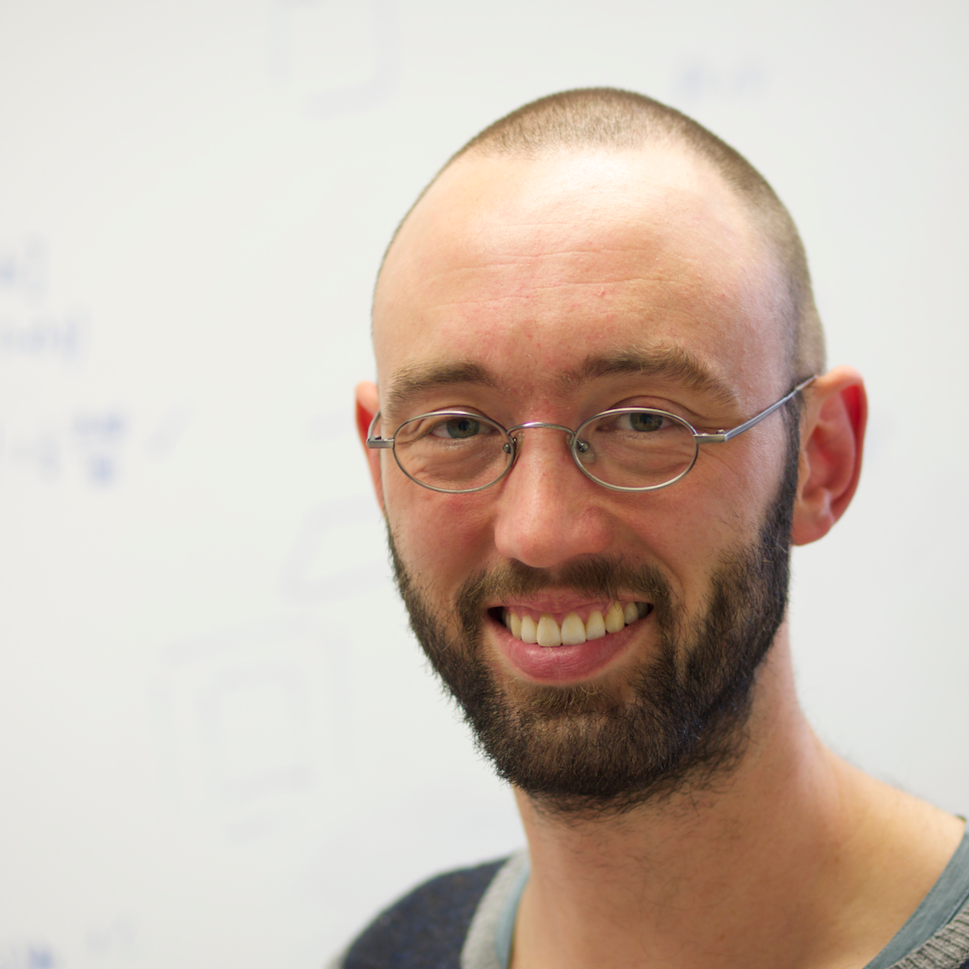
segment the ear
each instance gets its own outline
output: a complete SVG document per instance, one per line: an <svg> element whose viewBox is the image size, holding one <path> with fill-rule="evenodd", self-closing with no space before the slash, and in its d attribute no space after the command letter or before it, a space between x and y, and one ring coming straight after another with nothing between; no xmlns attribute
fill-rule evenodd
<svg viewBox="0 0 969 969"><path fill-rule="evenodd" d="M856 490L861 468L864 436L867 419L867 399L862 378L853 368L839 367L818 378L805 391L805 415L801 446L799 482L792 529L792 540L795 545L808 544L824 536L845 511Z"/></svg>
<svg viewBox="0 0 969 969"><path fill-rule="evenodd" d="M384 512L384 501L382 487L381 464L381 450L367 448L368 430L373 419L379 408L379 398L377 386L370 382L362 382L356 386L355 394L356 404L355 410L358 433L365 452L376 496L382 512Z"/></svg>

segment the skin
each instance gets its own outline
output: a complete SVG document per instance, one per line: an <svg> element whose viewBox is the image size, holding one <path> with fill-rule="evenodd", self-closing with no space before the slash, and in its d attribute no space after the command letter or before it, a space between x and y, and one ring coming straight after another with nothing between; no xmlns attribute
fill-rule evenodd
<svg viewBox="0 0 969 969"><path fill-rule="evenodd" d="M623 153L562 153L539 160L466 156L447 169L412 213L385 261L374 303L374 339L380 389L366 382L357 389L358 424L364 437L372 415L383 406L383 434L419 412L452 407L477 409L506 425L542 420L573 427L599 410L626 405L657 406L683 415L702 431L735 426L786 394L795 380L779 319L783 309L776 272L741 208L713 172L673 150ZM566 822L517 792L534 871L518 912L513 957L514 968L596 966L607 951L611 966L861 967L883 947L931 887L962 835L962 822L856 772L818 742L796 704L785 621L756 683L746 753L736 770L712 789L687 789L618 817ZM404 559L432 603L449 615L457 588L473 571L515 560L548 572L549 588L515 606L561 614L589 603L554 577L565 564L600 554L657 566L690 613L701 613L713 565L736 543L749 543L778 487L785 446L784 421L776 414L728 444L705 446L696 467L679 484L644 496L612 492L591 482L575 468L560 432L530 430L511 475L485 492L444 495L418 487L401 473L389 452L367 451L376 494ZM855 370L841 367L819 377L805 395L800 477L791 539L799 545L822 537L846 509L858 481L866 411L863 383ZM708 377L706 386L661 373L575 377L585 360L618 350L650 357L685 350ZM625 628L617 654L590 678L561 674L556 682L622 685L624 674L657 643L648 619ZM496 678L514 696L533 684L509 659L507 629L486 616L482 648ZM407 380L449 370L450 379L415 389ZM471 362L487 382L454 371Z"/></svg>

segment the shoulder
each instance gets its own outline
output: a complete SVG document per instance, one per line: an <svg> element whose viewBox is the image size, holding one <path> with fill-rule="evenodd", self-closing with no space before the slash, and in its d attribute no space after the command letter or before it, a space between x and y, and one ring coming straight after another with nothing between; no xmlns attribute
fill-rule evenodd
<svg viewBox="0 0 969 969"><path fill-rule="evenodd" d="M969 832L964 837L935 884L903 927L873 965L874 969L891 962L891 969L967 969L969 965ZM892 956L899 961L893 961L886 956Z"/></svg>
<svg viewBox="0 0 969 969"><path fill-rule="evenodd" d="M457 969L465 939L481 899L508 859L500 860L443 874L423 883L383 912L359 935L331 969Z"/></svg>
<svg viewBox="0 0 969 969"><path fill-rule="evenodd" d="M890 969L969 969L969 902L966 902L960 912L948 923L913 951L897 962L893 963Z"/></svg>

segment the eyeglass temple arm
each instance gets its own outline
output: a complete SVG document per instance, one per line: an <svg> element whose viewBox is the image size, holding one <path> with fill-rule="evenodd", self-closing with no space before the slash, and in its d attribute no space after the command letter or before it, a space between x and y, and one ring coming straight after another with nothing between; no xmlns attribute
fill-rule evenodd
<svg viewBox="0 0 969 969"><path fill-rule="evenodd" d="M732 429L711 434L698 434L694 437L698 443L715 443L728 441L754 426L784 405L816 379L815 374L793 387L792 391L772 405L746 422Z"/></svg>
<svg viewBox="0 0 969 969"><path fill-rule="evenodd" d="M389 439L384 439L375 435L375 428L380 418L380 410L374 416L369 426L367 439L366 443L368 448L375 449L381 449L392 448L394 444L393 438Z"/></svg>

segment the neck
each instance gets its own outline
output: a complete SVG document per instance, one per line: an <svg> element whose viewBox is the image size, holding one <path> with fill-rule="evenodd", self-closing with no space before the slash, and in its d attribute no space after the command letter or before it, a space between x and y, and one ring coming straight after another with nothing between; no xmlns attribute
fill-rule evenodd
<svg viewBox="0 0 969 969"><path fill-rule="evenodd" d="M522 900L515 938L513 969L552 966L562 969L600 964L603 951L616 969L658 962L668 969L702 964L710 969L785 965L779 953L796 952L801 966L838 966L824 955L847 930L840 927L856 905L872 901L873 846L890 831L903 838L899 794L889 803L884 788L839 760L819 742L797 706L786 632L783 628L758 677L744 754L733 772L705 789L688 789L614 817L567 818L546 812L519 791L517 796L531 855L532 874ZM915 859L908 873L914 880L885 925L872 927L864 938L840 943L874 956L900 925L932 884L958 841L956 828L942 824L929 864ZM834 935L818 931L835 923ZM928 819L917 811L921 828Z"/></svg>

